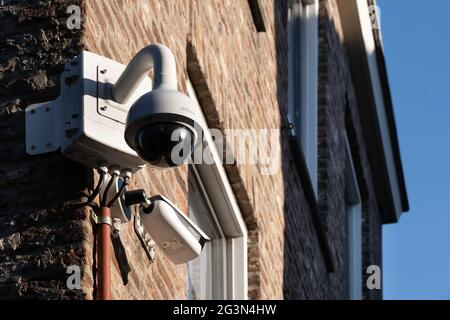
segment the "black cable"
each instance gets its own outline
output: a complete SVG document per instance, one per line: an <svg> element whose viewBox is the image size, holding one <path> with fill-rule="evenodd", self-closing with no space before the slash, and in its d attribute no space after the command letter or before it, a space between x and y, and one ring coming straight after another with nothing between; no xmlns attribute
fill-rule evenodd
<svg viewBox="0 0 450 320"><path fill-rule="evenodd" d="M128 184L128 177L125 177L124 180L124 182L118 191L110 201L108 202L107 207L110 208L115 201L121 197L125 190Z"/></svg>
<svg viewBox="0 0 450 320"><path fill-rule="evenodd" d="M104 207L106 203L106 199L108 195L109 190L112 184L117 176L117 174L115 173L113 173L103 193L103 195L101 199L100 206L100 207Z"/></svg>
<svg viewBox="0 0 450 320"><path fill-rule="evenodd" d="M105 176L106 175L104 171L100 171L99 173L100 175L99 180L92 194L88 197L87 202L87 204L90 204L97 196L100 192L100 190L103 184Z"/></svg>

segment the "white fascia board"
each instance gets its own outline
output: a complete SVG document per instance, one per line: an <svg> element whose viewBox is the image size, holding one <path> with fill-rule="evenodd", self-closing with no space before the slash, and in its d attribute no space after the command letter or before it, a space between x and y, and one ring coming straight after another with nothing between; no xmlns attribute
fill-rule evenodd
<svg viewBox="0 0 450 320"><path fill-rule="evenodd" d="M383 148L386 160L386 164L388 172L389 181L392 193L392 197L394 202L396 216L398 220L402 212L402 206L400 189L396 170L393 150L385 107L382 85L380 78L376 53L375 40L373 35L372 22L369 13L369 8L367 0L356 0L356 3L362 35L366 52L370 77L376 108L377 119L379 125Z"/></svg>

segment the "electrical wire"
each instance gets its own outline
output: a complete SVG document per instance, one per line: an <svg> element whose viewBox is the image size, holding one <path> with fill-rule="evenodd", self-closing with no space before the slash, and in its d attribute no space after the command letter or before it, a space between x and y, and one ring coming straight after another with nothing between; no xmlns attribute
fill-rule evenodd
<svg viewBox="0 0 450 320"><path fill-rule="evenodd" d="M107 207L110 208L115 201L121 197L125 190L128 184L128 177L124 177L124 182L118 191L110 201L108 202Z"/></svg>
<svg viewBox="0 0 450 320"><path fill-rule="evenodd" d="M106 203L107 198L109 190L111 186L115 181L118 174L114 172L115 173L112 173L111 177L103 193L103 195L101 198L100 207L104 207Z"/></svg>
<svg viewBox="0 0 450 320"><path fill-rule="evenodd" d="M99 174L100 174L98 183L97 184L92 194L88 197L87 202L87 204L90 204L98 195L103 184L106 174L104 171L100 171L99 169Z"/></svg>

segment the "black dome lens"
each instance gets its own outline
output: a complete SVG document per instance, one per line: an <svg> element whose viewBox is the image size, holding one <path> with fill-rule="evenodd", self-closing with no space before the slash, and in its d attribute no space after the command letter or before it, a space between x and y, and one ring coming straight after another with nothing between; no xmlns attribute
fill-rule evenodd
<svg viewBox="0 0 450 320"><path fill-rule="evenodd" d="M194 138L190 130L186 127L177 123L154 123L143 127L136 133L136 151L141 158L151 165L159 167L173 167L182 164L190 155L192 151L194 143Z"/></svg>

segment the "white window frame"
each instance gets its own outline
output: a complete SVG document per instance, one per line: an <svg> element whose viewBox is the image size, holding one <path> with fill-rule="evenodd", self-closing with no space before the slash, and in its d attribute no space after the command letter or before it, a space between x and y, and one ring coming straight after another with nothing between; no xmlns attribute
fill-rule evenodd
<svg viewBox="0 0 450 320"><path fill-rule="evenodd" d="M346 218L347 244L347 263L348 267L347 272L348 296L350 300L362 300L362 204L361 197L349 143L347 134L345 134L345 147L346 159L345 182Z"/></svg>
<svg viewBox="0 0 450 320"><path fill-rule="evenodd" d="M226 272L228 256L227 255L227 241L210 199L198 171L195 166L191 166L189 170L189 216L212 240L206 243L199 258L190 261L188 267L191 273L191 267L198 267L200 271L201 282L199 287L194 288L199 296L198 299L226 299L227 295L227 281L228 273ZM202 208L197 207L198 203L193 197L198 197L201 203ZM195 188L197 192L193 193L191 188ZM194 285L189 283L190 288ZM191 299L190 294L187 298ZM201 226L207 226L205 229Z"/></svg>
<svg viewBox="0 0 450 320"><path fill-rule="evenodd" d="M220 157L216 148L209 130L204 130L204 147L209 147L213 160L213 164L191 164L195 169L198 174L211 205L215 212L216 216L226 240L226 264L223 269L226 273L226 288L222 299L243 300L248 299L248 277L247 254L247 229L231 186L229 182ZM188 93L201 116L201 124L204 128L208 127L197 99L192 85L188 79L186 86ZM212 280L220 275L212 275Z"/></svg>
<svg viewBox="0 0 450 320"><path fill-rule="evenodd" d="M289 75L288 86L288 120L292 128L292 134L297 137L302 149L312 185L316 196L318 191L318 79L318 48L319 44L318 25L318 21L319 5L318 0L289 0L288 29L288 71Z"/></svg>

